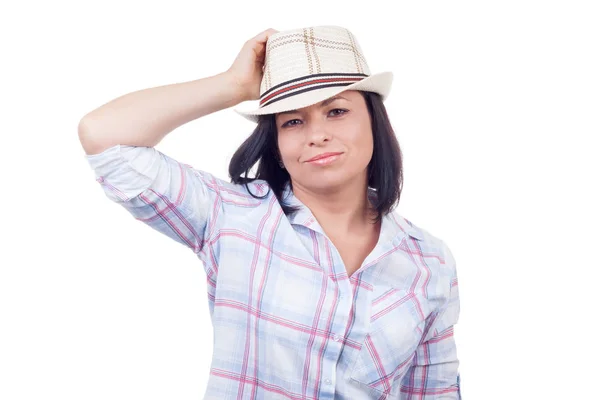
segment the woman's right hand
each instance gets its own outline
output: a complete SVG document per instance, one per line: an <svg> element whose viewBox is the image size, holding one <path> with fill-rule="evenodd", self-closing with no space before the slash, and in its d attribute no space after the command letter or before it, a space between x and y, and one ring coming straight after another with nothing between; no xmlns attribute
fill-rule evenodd
<svg viewBox="0 0 600 400"><path fill-rule="evenodd" d="M240 97L242 101L259 99L260 95L260 86L263 75L263 67L265 60L265 51L267 41L270 35L279 31L269 28L256 36L246 41L230 68L226 72L231 76L238 86L240 91Z"/></svg>

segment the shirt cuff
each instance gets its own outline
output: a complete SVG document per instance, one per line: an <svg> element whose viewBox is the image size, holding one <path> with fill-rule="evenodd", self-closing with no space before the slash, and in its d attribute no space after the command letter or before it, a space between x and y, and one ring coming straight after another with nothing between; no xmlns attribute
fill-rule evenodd
<svg viewBox="0 0 600 400"><path fill-rule="evenodd" d="M156 181L160 171L160 154L155 148L151 147L120 145L115 145L98 154L84 155L94 172L97 180L102 186L107 196L115 201L127 201L137 196L152 186Z"/></svg>

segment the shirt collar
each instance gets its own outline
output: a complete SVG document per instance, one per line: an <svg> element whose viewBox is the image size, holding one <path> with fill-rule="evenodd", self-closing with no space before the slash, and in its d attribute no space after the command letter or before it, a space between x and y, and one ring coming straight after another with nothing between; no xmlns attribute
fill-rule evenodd
<svg viewBox="0 0 600 400"><path fill-rule="evenodd" d="M405 236L409 236L418 240L424 240L424 236L422 231L401 215L393 211L382 217L382 222L380 236L380 242L395 242ZM283 202L290 206L298 207L300 210L287 217L292 225L300 225L323 234L324 232L316 219L308 207L301 202L294 194L288 181L285 186L282 195ZM377 194L373 192L373 197Z"/></svg>
<svg viewBox="0 0 600 400"><path fill-rule="evenodd" d="M288 216L289 221L293 225L301 225L313 230L323 233L323 232L318 222L308 207L305 205L296 197L291 189L290 183L287 182L282 193L282 198L283 202L290 206L298 208L298 211Z"/></svg>

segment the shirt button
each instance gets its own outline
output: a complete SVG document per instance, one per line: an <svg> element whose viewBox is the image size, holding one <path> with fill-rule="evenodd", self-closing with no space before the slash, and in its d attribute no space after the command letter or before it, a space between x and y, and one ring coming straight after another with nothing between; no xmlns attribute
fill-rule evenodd
<svg viewBox="0 0 600 400"><path fill-rule="evenodd" d="M330 383L331 385L331 380L329 379L325 379L325 383L329 385Z"/></svg>
<svg viewBox="0 0 600 400"><path fill-rule="evenodd" d="M340 342L342 341L342 338L338 335L334 335L333 338L335 341Z"/></svg>

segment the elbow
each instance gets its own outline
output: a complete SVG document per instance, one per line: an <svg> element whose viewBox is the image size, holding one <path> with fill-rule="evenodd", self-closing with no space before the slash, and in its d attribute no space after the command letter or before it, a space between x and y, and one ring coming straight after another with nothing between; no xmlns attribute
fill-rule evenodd
<svg viewBox="0 0 600 400"><path fill-rule="evenodd" d="M81 145L85 153L89 155L99 154L111 146L106 139L106 137L93 128L91 119L86 115L79 121L78 128L78 137Z"/></svg>
<svg viewBox="0 0 600 400"><path fill-rule="evenodd" d="M98 146L92 135L90 131L89 120L84 117L79 121L78 128L78 137L81 144L84 150L87 155L95 154L99 151L97 149Z"/></svg>

